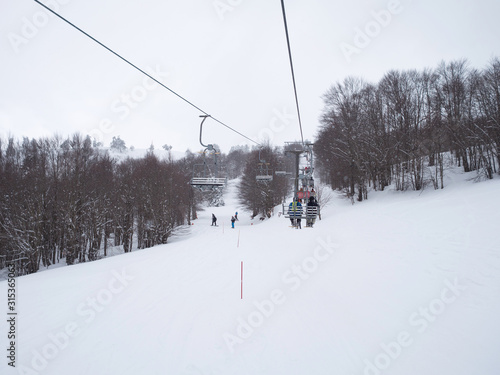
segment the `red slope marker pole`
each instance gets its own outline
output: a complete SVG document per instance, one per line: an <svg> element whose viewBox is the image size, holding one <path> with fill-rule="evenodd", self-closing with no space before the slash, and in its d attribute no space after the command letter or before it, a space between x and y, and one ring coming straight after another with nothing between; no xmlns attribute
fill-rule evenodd
<svg viewBox="0 0 500 375"><path fill-rule="evenodd" d="M241 261L241 299L243 299L243 261Z"/></svg>

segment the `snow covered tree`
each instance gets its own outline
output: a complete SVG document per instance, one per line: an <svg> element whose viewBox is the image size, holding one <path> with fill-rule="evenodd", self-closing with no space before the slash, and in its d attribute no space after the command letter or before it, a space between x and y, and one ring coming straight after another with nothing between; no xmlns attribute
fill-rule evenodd
<svg viewBox="0 0 500 375"><path fill-rule="evenodd" d="M208 207L220 207L225 205L223 197L224 189L220 187L214 187L204 192L204 195L208 205Z"/></svg>
<svg viewBox="0 0 500 375"><path fill-rule="evenodd" d="M277 149L273 149L268 145L261 149L259 158L259 150L255 150L248 155L246 164L239 188L240 201L244 206L252 212L252 218L260 214L264 217L270 217L275 206L282 203L290 191L290 184L286 176L273 176L273 179L269 181L257 181L257 175L259 171L259 164L263 159L271 166L278 166L279 160L284 157ZM269 173L274 173L271 167Z"/></svg>
<svg viewBox="0 0 500 375"><path fill-rule="evenodd" d="M224 156L223 160L226 167L226 171L228 179L234 179L238 177L242 176L246 163L248 157L250 152L248 145L244 146L236 146L231 148L228 154Z"/></svg>
<svg viewBox="0 0 500 375"><path fill-rule="evenodd" d="M465 172L476 170L480 176L491 179L500 165L499 150L498 146L500 139L498 108L498 95L500 63L497 57L483 72L469 68L466 60L442 63L434 70L426 69L422 71L390 71L375 85L368 84L357 78L348 78L329 89L324 96L325 105L320 128L314 144L319 175L335 189L343 189L351 199L356 195L358 200L366 199L368 188L382 189L392 183L397 190L420 190L431 184L435 189L444 187L444 154L448 152Z"/></svg>
<svg viewBox="0 0 500 375"><path fill-rule="evenodd" d="M127 149L125 142L119 137L121 136L115 137L113 135L112 141L110 144L110 148L119 152L122 153Z"/></svg>
<svg viewBox="0 0 500 375"><path fill-rule="evenodd" d="M166 242L177 226L184 224L193 204L193 196L184 164L171 161L159 161L153 153L149 153L142 159L127 159L117 164L105 151L95 149L90 138L77 134L63 140L57 136L51 139L23 139L22 144L10 138L7 145L0 143L0 268L11 262L15 262L21 274L36 272L40 266L49 266L63 259L69 264L96 260L107 255L108 243L113 236L115 246L122 246L125 252L131 251L135 245L135 239L139 237L139 247L143 248Z"/></svg>

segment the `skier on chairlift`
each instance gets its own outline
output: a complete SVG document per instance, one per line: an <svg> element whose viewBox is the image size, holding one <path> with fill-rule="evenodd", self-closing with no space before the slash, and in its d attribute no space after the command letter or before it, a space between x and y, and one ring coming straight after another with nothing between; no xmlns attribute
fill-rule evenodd
<svg viewBox="0 0 500 375"><path fill-rule="evenodd" d="M316 200L314 196L310 196L308 204L307 202L307 207L312 209L307 210L309 215L306 214L306 226L309 227L313 227L314 224L316 219L317 212L319 205Z"/></svg>
<svg viewBox="0 0 500 375"><path fill-rule="evenodd" d="M301 229L302 205L299 199L298 201L297 198L294 198L293 202L290 203L289 208L289 214L291 222L293 227L299 228Z"/></svg>

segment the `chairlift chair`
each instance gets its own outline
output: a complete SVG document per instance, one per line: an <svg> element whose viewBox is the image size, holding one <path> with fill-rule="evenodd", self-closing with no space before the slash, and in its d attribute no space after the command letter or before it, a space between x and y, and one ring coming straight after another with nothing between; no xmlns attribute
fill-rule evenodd
<svg viewBox="0 0 500 375"><path fill-rule="evenodd" d="M200 144L205 148L203 152L203 164L200 164L193 166L193 172L190 184L192 186L200 188L219 187L224 187L227 183L227 178L222 178L218 176L218 171L217 156L219 153L212 144L205 145L202 141L202 127L205 120L211 116L207 115L200 115L203 119L200 125ZM209 167L206 158L207 151L214 155L214 164L215 170L212 172ZM195 166L204 166L200 176L195 174ZM210 173L206 173L208 169Z"/></svg>
<svg viewBox="0 0 500 375"><path fill-rule="evenodd" d="M256 181L259 182L269 182L273 180L273 175L272 170L269 169L270 162L268 164L265 160L261 159L261 149L259 149L259 157L258 172L256 176Z"/></svg>

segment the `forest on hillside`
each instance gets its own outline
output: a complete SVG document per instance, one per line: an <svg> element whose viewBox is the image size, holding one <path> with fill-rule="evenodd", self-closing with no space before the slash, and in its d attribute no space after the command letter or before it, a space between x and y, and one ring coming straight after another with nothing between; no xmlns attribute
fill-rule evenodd
<svg viewBox="0 0 500 375"><path fill-rule="evenodd" d="M154 146L139 158L127 157L127 146L120 138L113 138L110 148L122 156L116 158L89 137L76 134L69 137L0 139L0 270L13 262L21 274L28 274L62 261L69 265L96 260L108 256L108 249L119 247L124 252L165 244L179 229L191 224L203 206L223 205L223 191L221 187L200 188L190 185L191 179L203 172L211 175L216 168L227 179L239 178L239 196L241 205L255 217L266 218L274 214L273 210L290 196L293 179L293 158L288 157L286 148L265 144L259 147L235 146L226 154L217 149L208 153L194 153L188 150L182 158L174 160L171 155L162 159L155 155ZM465 60L439 64L438 68L421 71L390 71L376 84L370 84L360 78L350 77L332 86L324 95L325 105L314 144L316 178L334 189L342 191L353 201L367 199L369 190L382 190L390 185L397 190L421 190L430 185L435 189L444 188L446 155L466 172L476 171L479 179L490 179L500 170L500 60L496 57L483 71L470 68ZM259 180L257 175L272 175L273 179ZM276 176L277 169L284 173Z"/></svg>
<svg viewBox="0 0 500 375"><path fill-rule="evenodd" d="M315 143L315 148L318 171L322 180L336 189L343 189L347 195L360 201L367 198L369 189L381 190L392 184L396 190L420 190L429 185L436 189L444 187L445 154L452 155L454 163L462 167L465 172L478 171L479 178L490 179L499 171L500 159L500 59L494 58L488 66L482 70L471 68L466 60L443 62L435 69L399 71L390 71L376 84L369 83L360 78L350 77L332 86L323 96L325 105Z"/></svg>
<svg viewBox="0 0 500 375"><path fill-rule="evenodd" d="M59 137L16 140L11 137L0 143L0 270L13 262L21 274L29 274L64 260L68 265L92 261L108 256L109 247L120 247L124 253L166 243L176 230L191 223L197 216L197 210L204 206L224 205L220 187L199 188L191 186L190 181L206 169L208 174L212 173L216 162L221 166L221 173L230 180L246 174L241 192L242 203L255 215L265 214L288 194L286 181L282 180L279 190L277 180L270 186L252 186L246 182L256 174L259 150L250 150L247 146L235 147L227 154L193 153L188 150L183 158L175 160L171 157L161 159L155 155L153 146L143 157L134 158L126 157L127 149L123 140L114 137L111 146L121 157L112 157L107 149L78 133L65 139ZM279 150L266 147L261 155L271 161L277 159Z"/></svg>

